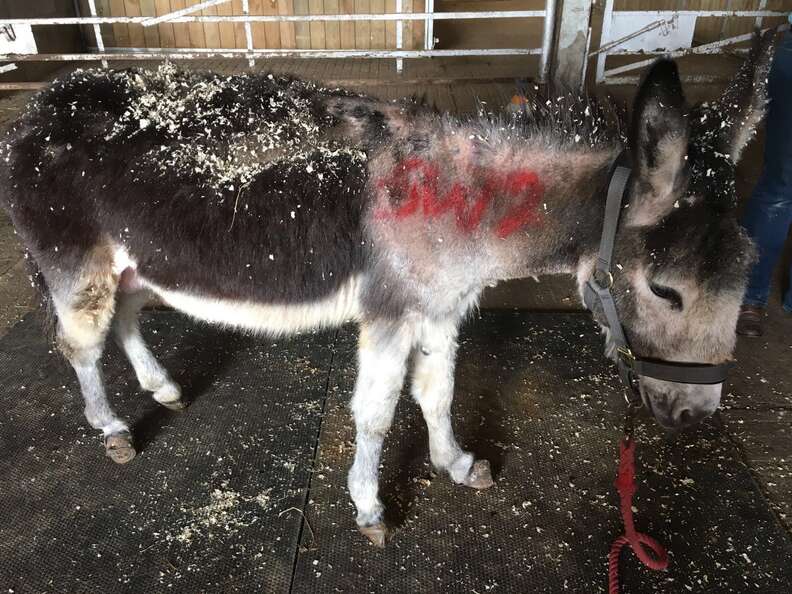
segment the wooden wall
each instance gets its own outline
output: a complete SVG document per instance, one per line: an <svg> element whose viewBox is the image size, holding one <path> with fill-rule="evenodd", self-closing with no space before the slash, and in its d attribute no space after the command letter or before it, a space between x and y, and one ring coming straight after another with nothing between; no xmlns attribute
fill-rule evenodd
<svg viewBox="0 0 792 594"><path fill-rule="evenodd" d="M260 23L251 25L254 47L258 49L396 49L396 26L395 22L352 21L348 22ZM102 27L103 41L107 47L220 48L246 48L245 26L231 23L213 24L162 24L148 28L137 25L117 24ZM250 15L353 14L379 14L395 12L396 0L250 0ZM201 0L96 0L97 9L101 16L156 16L197 4ZM403 48L408 49L423 47L424 23L404 21ZM193 14L212 15L242 15L242 0L236 0ZM424 0L403 0L403 11L408 12L423 12L425 5ZM86 0L81 0L83 16L89 14Z"/></svg>
<svg viewBox="0 0 792 594"><path fill-rule="evenodd" d="M278 23L259 23L252 26L254 47L260 49L296 48L301 49L396 49L396 22L352 21L346 22ZM149 28L136 25L119 24L103 27L103 37L107 47L220 48L242 48L246 46L244 26L231 24L163 24ZM542 19L509 19L503 20L435 21L435 35L440 38L438 48L483 47L537 47L541 45ZM250 0L250 12L255 15L395 13L395 0ZM756 10L760 0L615 0L615 10L704 10L711 9ZM96 0L99 13L104 16L149 16L160 15L195 4L201 0ZM755 20L751 18L698 18L693 43L701 44L752 31ZM545 0L435 0L436 11L473 10L532 10L544 8ZM403 48L420 50L424 45L424 21L404 22ZM242 0L234 0L229 3L201 11L206 15L242 15ZM593 32L592 47L597 47L605 0L598 0L593 4L592 20ZM404 12L424 12L425 0L403 0ZM792 10L792 0L768 0L768 10ZM80 0L83 15L88 15L87 0ZM87 30L85 38L92 44L93 32ZM767 25L776 24L781 20L767 20Z"/></svg>

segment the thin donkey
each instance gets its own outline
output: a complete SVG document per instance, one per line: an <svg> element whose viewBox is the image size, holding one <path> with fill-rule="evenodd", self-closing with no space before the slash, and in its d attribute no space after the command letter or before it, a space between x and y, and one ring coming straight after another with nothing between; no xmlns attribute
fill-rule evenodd
<svg viewBox="0 0 792 594"><path fill-rule="evenodd" d="M39 94L6 135L0 147L0 198L37 267L39 280L57 313L57 344L78 375L89 424L103 432L106 454L124 464L136 455L128 425L113 412L103 384L99 361L110 329L131 362L141 386L167 408L182 409L182 392L145 346L136 318L151 295L198 319L273 336L356 321L360 326L358 376L351 404L358 440L348 483L360 530L378 546L385 543L386 529L377 485L381 448L414 350L411 390L428 424L431 461L455 482L481 490L492 485L490 467L457 444L450 421L458 327L485 287L504 279L559 272L575 274L581 286L592 273L603 218L604 192L611 164L628 144L634 172L617 237L613 292L620 317L636 354L665 360L720 363L730 358L735 340L735 325L752 248L734 219L734 166L763 113L770 44L760 42L721 101L687 110L675 64L661 60L648 72L635 102L632 126L624 136L614 112L586 100L565 97L531 103L524 114L459 119L440 115L410 103L389 103L280 76L252 74L229 77L180 71L167 64L155 71L77 71ZM711 414L719 404L721 385L698 386L641 378L641 392L660 424L683 427ZM601 310L594 317L606 326Z"/></svg>

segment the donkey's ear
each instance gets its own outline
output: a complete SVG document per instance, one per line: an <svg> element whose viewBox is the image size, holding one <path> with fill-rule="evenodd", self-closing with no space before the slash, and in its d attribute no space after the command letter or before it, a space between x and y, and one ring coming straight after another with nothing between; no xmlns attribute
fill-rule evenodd
<svg viewBox="0 0 792 594"><path fill-rule="evenodd" d="M715 112L721 114L721 120L718 143L721 152L728 154L734 163L738 162L743 150L752 138L758 125L764 117L768 101L767 88L767 79L773 55L775 35L775 30L768 30L761 37L758 33L754 36L753 45L748 58L742 65L732 82L717 102Z"/></svg>
<svg viewBox="0 0 792 594"><path fill-rule="evenodd" d="M660 60L651 67L640 88L634 104L630 143L635 169L635 183L630 204L627 213L627 225L642 226L655 224L670 212L684 187L688 176L687 159L689 130L688 111L683 94L676 64L669 60Z"/></svg>

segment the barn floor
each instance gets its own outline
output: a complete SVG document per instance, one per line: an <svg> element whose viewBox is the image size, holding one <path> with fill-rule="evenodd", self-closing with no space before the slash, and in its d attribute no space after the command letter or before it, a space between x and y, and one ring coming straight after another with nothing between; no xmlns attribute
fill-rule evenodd
<svg viewBox="0 0 792 594"><path fill-rule="evenodd" d="M606 557L610 541L622 530L612 485L622 406L617 378L602 357L599 334L586 314L488 312L469 324L460 345L455 424L461 442L494 465L497 485L484 493L456 486L429 467L425 427L415 404L403 397L383 458L382 491L396 534L385 550L375 549L356 531L345 478L352 457L354 436L347 408L355 373L354 328L275 341L235 335L193 324L178 314L156 311L144 317L144 331L161 361L183 386L192 403L185 413L170 413L139 392L133 375L115 348L106 356L105 375L115 406L132 422L141 454L125 467L104 459L100 442L81 417L81 397L65 363L53 355L32 314L0 340L0 439L3 454L0 460L0 587L9 592L355 592L605 592ZM638 425L640 486L635 502L638 525L667 545L672 552L669 571L650 573L625 554L622 572L625 593L710 592L742 594L748 591L782 594L792 582L792 537L782 528L720 418L668 442L652 422Z"/></svg>
<svg viewBox="0 0 792 594"><path fill-rule="evenodd" d="M391 436L383 472L383 491L400 531L384 554L374 550L357 536L344 482L354 436L344 408L353 378L352 330L291 341L256 341L186 324L171 314L150 315L145 331L195 402L184 415L170 414L136 393L128 371L114 352L108 361L107 380L120 410L134 423L143 451L128 467L115 467L102 458L98 439L83 421L75 379L36 333L34 318L18 322L35 307L20 251L7 217L0 212L0 360L3 409L11 411L0 425L0 590L19 592L66 591L245 591L252 583L266 591L374 592L414 590L572 592L604 592L605 554L619 524L612 482L620 421L614 379L600 355L599 339L585 316L523 313L579 309L573 285L561 276L508 284L486 294L485 306L520 309L522 313L492 313L471 324L462 350L455 412L462 442L495 462L498 486L487 493L469 492L431 474L420 417L406 398ZM673 562L669 573L650 575L625 555L626 592L785 592L790 581L792 506L790 415L792 409L791 318L782 313L777 291L768 312L767 337L738 344L738 362L718 417L695 432L667 444L651 423L642 426L638 525L670 546ZM515 87L507 78L485 83L486 69L421 81L419 75L408 84L367 65L323 66L305 61L301 75L355 85L386 99L421 93L443 110L472 111L476 97L502 106ZM740 168L739 190L746 197L759 172L761 143L753 146ZM26 98L22 93L0 100L0 126L11 120ZM250 398L247 394L288 392L291 406L274 398ZM702 99L714 91L693 88L688 95Z"/></svg>

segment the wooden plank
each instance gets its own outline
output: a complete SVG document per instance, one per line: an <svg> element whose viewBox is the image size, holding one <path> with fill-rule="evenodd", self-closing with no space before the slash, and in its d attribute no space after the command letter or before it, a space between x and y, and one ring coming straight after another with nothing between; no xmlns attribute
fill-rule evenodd
<svg viewBox="0 0 792 594"><path fill-rule="evenodd" d="M412 49L412 41L413 21L405 21L403 25L403 49ZM403 12L408 13L414 12L414 4L413 0L403 0ZM405 61L405 68L408 63L409 62Z"/></svg>
<svg viewBox="0 0 792 594"><path fill-rule="evenodd" d="M129 24L129 38L131 47L145 47L146 41L142 25L135 25ZM126 16L142 16L141 13L139 0L124 0L124 7Z"/></svg>
<svg viewBox="0 0 792 594"><path fill-rule="evenodd" d="M343 49L355 49L355 24L351 21L340 22L339 28L340 36L340 47ZM354 0L340 0L340 12L344 14L353 14L355 9Z"/></svg>
<svg viewBox="0 0 792 594"><path fill-rule="evenodd" d="M281 48L290 49L296 48L295 27L294 23L281 23L279 26L280 34ZM277 11L279 15L293 15L294 13L293 0L277 0Z"/></svg>
<svg viewBox="0 0 792 594"><path fill-rule="evenodd" d="M325 22L310 22L309 26L310 34L310 47L313 49L325 49ZM310 15L321 14L324 12L324 5L323 0L309 0L308 6Z"/></svg>
<svg viewBox="0 0 792 594"><path fill-rule="evenodd" d="M254 23L252 27L253 44L256 49L260 49L269 48L268 42L266 34L266 29L264 23ZM270 0L251 0L249 1L251 15L260 15L264 14L264 5Z"/></svg>
<svg viewBox="0 0 792 594"><path fill-rule="evenodd" d="M371 48L376 49L381 49L385 48L385 21L372 21L370 30L371 40ZM370 9L372 14L383 14L385 11L385 0L370 0Z"/></svg>
<svg viewBox="0 0 792 594"><path fill-rule="evenodd" d="M182 48L191 48L190 32L187 24L173 24L175 47ZM186 7L186 0L170 0L170 11L180 10Z"/></svg>
<svg viewBox="0 0 792 594"><path fill-rule="evenodd" d="M219 24L220 47L225 48L236 48L236 37L234 24L230 23ZM218 15L227 16L233 15L233 3L229 2L229 3L219 5L216 8Z"/></svg>
<svg viewBox="0 0 792 594"><path fill-rule="evenodd" d="M325 23L325 47L329 49L341 49L340 28L340 23L337 21ZM324 12L327 14L337 14L341 13L339 0L324 0Z"/></svg>
<svg viewBox="0 0 792 594"><path fill-rule="evenodd" d="M187 28L189 36L189 47L194 48L206 48L205 30L201 23L188 23ZM186 2L183 1L179 3L184 7L196 4L198 0L186 0ZM172 8L175 0L171 0Z"/></svg>
<svg viewBox="0 0 792 594"><path fill-rule="evenodd" d="M112 25L103 25L100 26L102 38L106 47L111 47L116 45L115 37ZM97 15L105 17L111 16L112 13L110 0L96 0ZM87 10L85 14L91 14Z"/></svg>
<svg viewBox="0 0 792 594"><path fill-rule="evenodd" d="M130 41L128 25L123 23L113 23L112 28L115 47L130 47ZM109 0L110 16L126 16L124 0Z"/></svg>
<svg viewBox="0 0 792 594"><path fill-rule="evenodd" d="M168 23L158 24L158 28L161 47L166 47L170 48L175 47L174 29L172 24ZM170 0L156 0L155 5L155 14L158 16L171 13Z"/></svg>
<svg viewBox="0 0 792 594"><path fill-rule="evenodd" d="M149 47L154 48L161 47L159 29L158 25L153 27L142 28L144 39L144 43L143 47ZM138 4L141 16L147 16L151 17L156 15L156 7L155 0L139 0Z"/></svg>
<svg viewBox="0 0 792 594"><path fill-rule="evenodd" d="M371 23L368 21L355 21L355 47L358 49L370 49L371 45ZM355 13L362 14L370 13L370 0L355 0L354 5L354 9Z"/></svg>
<svg viewBox="0 0 792 594"><path fill-rule="evenodd" d="M389 21L385 23L385 48L390 49L395 49L396 45L396 21ZM396 13L396 0L385 0L385 13L390 14Z"/></svg>
<svg viewBox="0 0 792 594"><path fill-rule="evenodd" d="M234 33L236 48L247 48L246 39L245 27L243 23L234 24ZM234 0L231 5L232 7L232 15L239 16L243 15L242 4L242 0Z"/></svg>
<svg viewBox="0 0 792 594"><path fill-rule="evenodd" d="M424 49L424 39L425 25L424 21L412 21L412 40L409 46L412 49ZM421 13L425 11L426 5L425 0L413 0L413 12Z"/></svg>
<svg viewBox="0 0 792 594"><path fill-rule="evenodd" d="M304 23L295 23L295 36L297 49L311 49L311 38L310 27L308 23L302 22ZM295 15L305 15L309 14L309 0L293 0L293 6Z"/></svg>
<svg viewBox="0 0 792 594"><path fill-rule="evenodd" d="M219 24L215 23L204 23L204 34L207 48L220 48L221 46ZM198 13L205 16L217 16L217 7L210 7Z"/></svg>
<svg viewBox="0 0 792 594"><path fill-rule="evenodd" d="M264 24L264 26L267 43L267 48L272 49L281 49L280 30L280 24L273 22ZM278 11L276 0L264 0L262 3L261 14L268 15L277 15Z"/></svg>

